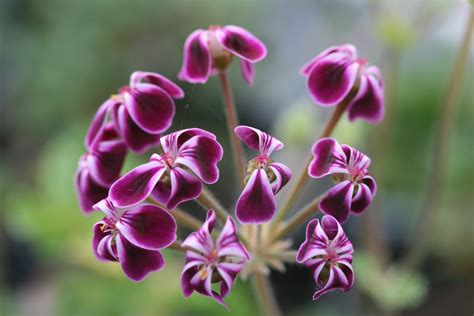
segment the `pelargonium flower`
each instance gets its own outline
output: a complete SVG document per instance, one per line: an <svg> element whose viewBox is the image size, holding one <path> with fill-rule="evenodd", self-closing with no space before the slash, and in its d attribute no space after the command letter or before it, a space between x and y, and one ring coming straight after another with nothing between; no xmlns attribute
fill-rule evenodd
<svg viewBox="0 0 474 316"><path fill-rule="evenodd" d="M283 148L283 143L270 135L255 128L247 126L239 126L234 129L236 134L251 150L258 150L259 154L249 162L247 169L248 175L246 179L246 185L237 202L236 207L236 214L237 218L241 223L248 224L258 224L267 222L272 218L276 210L276 206L275 195L290 181L292 174L290 169L282 163L274 162L270 158L271 153L275 150L279 150Z"/></svg>
<svg viewBox="0 0 474 316"><path fill-rule="evenodd" d="M195 291L203 295L211 297L225 306L224 299L229 293L236 277L243 267L246 262L250 260L250 255L246 249L240 242L237 236L236 225L231 217L228 218L224 226L215 242L211 235L216 219L215 213L212 209L208 211L206 220L199 230L190 234L182 243L182 247L186 248L186 262L181 277L182 290L185 297L188 297ZM213 283L219 283L219 293L211 288Z"/></svg>
<svg viewBox="0 0 474 316"><path fill-rule="evenodd" d="M134 168L113 184L110 189L109 196L115 205L122 207L133 205L142 202L150 195L158 201L165 204L168 209L173 209L179 204L196 198L200 195L202 186L201 181L207 184L214 184L219 179L219 170L216 164L222 159L223 151L214 134L197 128L191 128L178 131L165 136L160 139L161 145L164 151L161 155L153 154L149 162Z"/></svg>
<svg viewBox="0 0 474 316"><path fill-rule="evenodd" d="M102 211L105 215L104 219L96 223L93 228L94 235L93 240L93 251L97 258L102 261L119 261L127 277L134 281L142 281L150 272L161 270L164 266L165 262L160 250L172 244L176 239L176 223L173 217L166 211L155 205L148 204L138 205L121 211L117 210L110 200L105 199L93 206L98 210Z"/></svg>
<svg viewBox="0 0 474 316"><path fill-rule="evenodd" d="M314 178L319 178L329 175L333 175L333 179L337 184L329 190L327 194L320 200L319 207L324 214L328 214L334 216L340 223L344 223L351 214L360 214L368 207L375 196L377 188L375 180L369 175L367 170L371 161L369 157L357 150L347 145L340 145L334 138L324 138L319 140L313 145L312 152L314 157L309 166L308 171L310 176Z"/></svg>
<svg viewBox="0 0 474 316"><path fill-rule="evenodd" d="M110 185L119 178L121 169L125 159L127 151L127 147L123 141L119 138L112 123L107 123L90 133L86 139L86 143L87 153L81 155L75 177L75 183L76 191L81 208L85 213L89 213L93 211L93 205L107 196Z"/></svg>
<svg viewBox="0 0 474 316"><path fill-rule="evenodd" d="M210 26L208 30L199 29L190 34L186 40L184 47L183 65L178 75L178 79L194 83L206 83L210 75L213 75L225 69L231 61L233 56L240 58L241 71L246 82L252 86L255 75L255 63L263 59L267 53L265 45L256 37L248 31L240 27L231 25L226 26Z"/></svg>
<svg viewBox="0 0 474 316"><path fill-rule="evenodd" d="M94 118L90 130L93 131L97 129L107 121L111 119L117 127L117 131L132 151L140 153L157 144L160 138L160 133L166 130L171 126L175 111L175 105L173 99L178 99L184 97L184 92L174 83L160 74L148 72L136 71L130 76L130 84L120 89L118 94L113 96L101 105Z"/></svg>
<svg viewBox="0 0 474 316"><path fill-rule="evenodd" d="M318 288L318 290L314 293L313 300L317 299L324 294L339 289L343 291L348 291L354 285L354 272L352 266L352 260L353 246L340 225L336 219L329 215L322 217L321 224L317 218L309 222L306 229L306 239L300 247L297 253L296 261L305 265L311 269Z"/></svg>
<svg viewBox="0 0 474 316"><path fill-rule="evenodd" d="M379 68L375 66L371 66L367 67L367 63L364 59L358 58L356 48L350 44L330 47L322 52L305 65L300 71L303 76L307 77L307 85L314 102L322 106L333 106L338 104L346 98L356 83L359 76L358 92L348 105L347 109L350 121L360 118L373 123L378 123L383 119L384 113L384 87L382 75Z"/></svg>

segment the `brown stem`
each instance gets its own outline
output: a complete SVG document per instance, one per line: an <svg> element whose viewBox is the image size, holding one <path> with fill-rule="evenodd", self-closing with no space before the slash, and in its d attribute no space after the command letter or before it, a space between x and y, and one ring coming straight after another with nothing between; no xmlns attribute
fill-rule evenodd
<svg viewBox="0 0 474 316"><path fill-rule="evenodd" d="M268 277L258 270L253 273L253 283L256 296L260 306L261 311L261 315L266 316L281 316L282 314L279 308L276 300Z"/></svg>
<svg viewBox="0 0 474 316"><path fill-rule="evenodd" d="M225 71L219 72L219 77L222 91L224 99L225 109L226 118L229 136L231 144L235 169L238 175L237 179L242 183L243 183L245 175L245 171L243 159L244 155L242 145L237 137L234 132L234 130L239 124L237 113L233 96L232 91L227 75Z"/></svg>
<svg viewBox="0 0 474 316"><path fill-rule="evenodd" d="M225 223L227 219L230 215L222 205L217 199L212 192L205 187L203 187L200 197L197 199L198 201L204 208L209 209L213 209L215 212L219 220L223 223Z"/></svg>
<svg viewBox="0 0 474 316"><path fill-rule="evenodd" d="M440 203L440 199L442 191L443 179L445 173L447 157L449 152L449 141L453 123L456 106L463 80L474 30L474 11L471 6L466 30L462 41L462 45L459 50L455 61L454 66L445 97L445 100L439 116L439 122L433 157L429 174L428 182L419 215L419 221L415 228L416 238L412 238L413 241L412 246L408 251L406 256L403 260L402 264L408 267L415 267L423 258L427 249L425 244L435 220L436 210Z"/></svg>
<svg viewBox="0 0 474 316"><path fill-rule="evenodd" d="M193 230L197 230L201 227L202 223L201 221L189 214L180 209L176 208L170 212L171 214L180 225L184 226Z"/></svg>
<svg viewBox="0 0 474 316"><path fill-rule="evenodd" d="M319 202L323 195L321 195L310 202L294 215L287 221L282 223L281 227L277 228L275 233L271 235L269 239L267 244L270 244L279 239L283 238L300 225L307 221L310 218L316 214L319 210L318 206Z"/></svg>

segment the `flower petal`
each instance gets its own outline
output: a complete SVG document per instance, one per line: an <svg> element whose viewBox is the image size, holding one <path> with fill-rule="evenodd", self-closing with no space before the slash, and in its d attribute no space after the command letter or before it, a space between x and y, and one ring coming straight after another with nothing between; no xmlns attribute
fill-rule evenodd
<svg viewBox="0 0 474 316"><path fill-rule="evenodd" d="M275 198L273 193L267 176L264 170L260 169L256 169L251 175L249 180L238 200L236 206L236 210L235 210L237 218L242 224L262 224L272 219L276 209L276 205Z"/></svg>
<svg viewBox="0 0 474 316"><path fill-rule="evenodd" d="M352 88L355 82L359 65L349 56L347 54L338 52L327 56L318 61L312 68L307 79L307 85L314 102L322 106L332 106L338 104L345 98Z"/></svg>
<svg viewBox="0 0 474 316"><path fill-rule="evenodd" d="M314 178L320 178L330 174L343 173L347 174L349 172L347 168L346 155L339 144L335 139L331 138L322 138L315 143L312 148L313 157L314 157L309 166L308 171L309 175Z"/></svg>
<svg viewBox="0 0 474 316"><path fill-rule="evenodd" d="M343 44L345 45L333 46L328 48L316 56L301 68L300 73L301 75L306 76L308 75L315 64L322 59L327 56L331 54L338 53L338 52L346 54L353 60L357 60L357 51L355 47L351 44Z"/></svg>
<svg viewBox="0 0 474 316"><path fill-rule="evenodd" d="M241 59L240 64L242 74L244 78L244 79L249 86L252 86L254 82L255 74L256 72L254 63L252 63L244 59Z"/></svg>
<svg viewBox="0 0 474 316"><path fill-rule="evenodd" d="M118 101L112 98L110 98L103 103L99 108L95 114L88 131L85 139L85 143L86 147L90 150L94 147L94 145L100 137L102 133L102 129L105 127L106 121L107 116L113 108L119 105Z"/></svg>
<svg viewBox="0 0 474 316"><path fill-rule="evenodd" d="M167 247L176 240L176 222L172 216L166 211L156 205L147 204L136 206L125 210L116 225L122 235L133 244L141 248L152 250L158 250Z"/></svg>
<svg viewBox="0 0 474 316"><path fill-rule="evenodd" d="M299 248L296 257L296 261L299 263L303 263L309 259L315 256L327 254L325 248L327 244L327 237L324 232L318 236L316 229L320 225L318 219L313 219L307 224L306 231L306 238Z"/></svg>
<svg viewBox="0 0 474 316"><path fill-rule="evenodd" d="M185 42L184 49L183 65L178 75L178 79L192 83L204 83L208 80L211 70L211 56L207 41L207 31L199 29L189 35Z"/></svg>
<svg viewBox="0 0 474 316"><path fill-rule="evenodd" d="M372 201L373 198L372 193L369 187L365 184L362 183L358 185L358 189L356 193L352 199L351 208L351 212L356 214L360 214L369 206Z"/></svg>
<svg viewBox="0 0 474 316"><path fill-rule="evenodd" d="M94 211L94 204L107 197L108 193L108 188L102 186L98 184L92 179L89 168L88 168L84 158L81 158L78 169L75 175L75 184L76 194L81 208L84 213L88 214Z"/></svg>
<svg viewBox="0 0 474 316"><path fill-rule="evenodd" d="M269 167L273 172L275 174L276 178L271 184L273 193L276 195L287 183L291 180L292 174L291 170L285 165L281 163L272 163Z"/></svg>
<svg viewBox="0 0 474 316"><path fill-rule="evenodd" d="M265 45L254 35L248 31L240 27L232 25L228 25L214 31L219 42L222 46L233 54L241 58L251 62L257 62L265 58L267 53Z"/></svg>
<svg viewBox="0 0 474 316"><path fill-rule="evenodd" d="M360 81L360 86L357 94L348 107L349 120L352 121L359 118L372 123L379 123L383 120L384 114L384 88L382 79L379 68L372 66L366 69L362 75Z"/></svg>
<svg viewBox="0 0 474 316"><path fill-rule="evenodd" d="M161 270L164 266L165 262L163 257L159 251L155 250L149 250L137 247L130 242L122 235L118 234L116 241L118 256L123 270L128 278L137 282L142 280L151 272Z"/></svg>
<svg viewBox="0 0 474 316"><path fill-rule="evenodd" d="M219 178L219 170L217 163L223 158L223 150L220 144L214 139L203 136L195 136L184 143L179 149L177 159L175 160L175 164L182 164L190 169L204 182L208 184L214 184Z"/></svg>
<svg viewBox="0 0 474 316"><path fill-rule="evenodd" d="M346 180L331 188L328 192L320 201L319 206L323 214L331 215L340 223L344 223L349 216L351 202L354 186L351 181Z"/></svg>
<svg viewBox="0 0 474 316"><path fill-rule="evenodd" d="M154 187L165 171L165 167L159 162L153 161L139 166L133 169L116 181L110 188L109 197L114 204L119 207L125 207L137 204L145 200L150 194Z"/></svg>
<svg viewBox="0 0 474 316"><path fill-rule="evenodd" d="M269 134L265 133L258 129L249 126L242 125L235 127L234 132L247 146L253 150L259 150L260 154L270 156L273 151L282 149L284 146L282 142Z"/></svg>
<svg viewBox="0 0 474 316"><path fill-rule="evenodd" d="M135 84L134 88L126 88L122 93L125 101L124 102L128 112L136 124L147 133L156 134L165 131L171 126L175 111L175 106L173 100L165 90L157 86L146 83Z"/></svg>
<svg viewBox="0 0 474 316"><path fill-rule="evenodd" d="M210 254L214 248L214 242L211 235L213 229L216 221L216 216L215 212L211 208L207 213L206 219L202 226L196 231L192 233L180 244L184 247L188 247L194 249L198 251L204 255Z"/></svg>
<svg viewBox="0 0 474 316"><path fill-rule="evenodd" d="M226 256L230 256L241 257L245 261L250 260L250 255L249 253L239 240L237 235L236 226L234 220L229 216L216 241L216 247L218 251L218 256L222 257Z"/></svg>
<svg viewBox="0 0 474 316"><path fill-rule="evenodd" d="M102 220L94 225L93 230L93 240L92 245L93 251L96 257L101 261L118 261L117 256L116 249L112 249L112 236L108 231L107 233L103 232L101 228L104 223Z"/></svg>
<svg viewBox="0 0 474 316"><path fill-rule="evenodd" d="M139 127L133 120L124 106L119 106L114 113L116 120L119 133L129 148L136 153L143 153L148 149L158 144L161 136L160 134L151 134L146 132Z"/></svg>
<svg viewBox="0 0 474 316"><path fill-rule="evenodd" d="M182 145L192 138L196 136L204 136L215 140L216 136L209 132L202 129L196 128L188 128L190 129L185 129L174 132L164 136L160 140L163 149L165 153L170 154L174 157L178 152Z"/></svg>
<svg viewBox="0 0 474 316"><path fill-rule="evenodd" d="M102 141L97 144L95 150L87 155L87 159L91 175L95 181L105 187L110 186L119 176L126 156L127 150L125 143L120 140L110 140L108 141Z"/></svg>
<svg viewBox="0 0 474 316"><path fill-rule="evenodd" d="M193 200L200 196L201 192L202 186L201 182L195 176L183 169L179 168L173 168L170 172L171 186L171 190L169 199L167 202L167 209L170 210L174 209L178 205L186 201Z"/></svg>
<svg viewBox="0 0 474 316"><path fill-rule="evenodd" d="M172 97L176 99L184 98L184 91L177 85L173 82L167 78L157 73L138 71L132 73L130 80L130 86L132 88L144 80L154 85L158 86L164 90Z"/></svg>

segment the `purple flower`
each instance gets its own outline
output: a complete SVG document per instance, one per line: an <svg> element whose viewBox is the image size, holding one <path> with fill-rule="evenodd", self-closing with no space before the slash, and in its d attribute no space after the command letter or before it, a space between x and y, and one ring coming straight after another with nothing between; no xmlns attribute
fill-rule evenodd
<svg viewBox="0 0 474 316"><path fill-rule="evenodd" d="M357 95L350 102L347 108L350 122L358 118L374 123L378 123L383 119L384 113L384 95L383 79L380 71L378 67L374 66L367 67L367 63L364 59L358 58L356 48L351 44L329 47L314 58L301 69L300 73L307 78L307 85L314 102L323 106L333 106L338 104L345 99L356 83L359 76L360 79Z"/></svg>
<svg viewBox="0 0 474 316"><path fill-rule="evenodd" d="M130 149L138 153L142 153L159 142L160 137L160 133L166 130L171 126L175 111L175 105L173 99L178 99L184 97L184 92L175 84L163 76L155 73L136 71L130 76L130 84L120 89L118 95L114 95L101 105L94 118L90 130L93 131L99 128L108 120L112 120L116 126L118 132Z"/></svg>
<svg viewBox="0 0 474 316"><path fill-rule="evenodd" d="M290 170L285 164L274 162L270 158L271 153L275 150L279 150L283 148L283 143L270 135L252 127L244 126L239 126L234 130L237 135L247 146L253 150L258 150L259 154L250 161L247 169L248 175L246 179L246 185L237 202L236 207L236 214L237 218L241 223L248 224L258 224L267 222L272 218L276 210L276 205L275 196L290 180L292 175Z"/></svg>
<svg viewBox="0 0 474 316"><path fill-rule="evenodd" d="M76 191L81 208L85 213L89 213L93 211L93 205L107 196L110 185L119 178L121 169L125 159L127 151L127 147L124 142L119 139L114 127L112 123L108 123L90 132L86 138L87 153L83 154L80 158L75 177L75 183Z"/></svg>
<svg viewBox="0 0 474 316"><path fill-rule="evenodd" d="M360 214L369 206L375 195L377 187L375 181L368 173L367 169L371 162L369 157L355 149L347 145L341 145L335 140L331 138L324 138L317 141L313 146L312 151L314 157L308 169L309 175L314 178L320 178L328 175L332 175L337 184L329 190L327 194L320 200L319 207L324 214L328 214L334 216L340 223L344 223L348 218L350 213L355 214Z"/></svg>
<svg viewBox="0 0 474 316"><path fill-rule="evenodd" d="M223 299L228 295L236 277L250 257L248 252L238 239L236 231L236 225L230 216L228 218L218 238L214 241L211 234L216 220L215 212L212 209L208 211L206 220L199 230L190 234L182 243L182 247L189 249L186 253L186 263L183 269L181 280L183 294L187 298L195 291L203 295L211 297L225 306ZM218 292L212 289L212 283L219 283L219 288Z"/></svg>
<svg viewBox="0 0 474 316"><path fill-rule="evenodd" d="M143 201L150 195L158 201L165 204L168 209L173 209L180 203L197 198L201 192L202 182L209 184L215 183L219 177L219 170L216 164L222 159L223 149L212 133L196 128L192 128L175 132L161 138L160 142L164 151L163 155L153 154L148 163L141 165L130 171L112 185L110 189L109 196L115 205L122 207L133 205Z"/></svg>
<svg viewBox="0 0 474 316"><path fill-rule="evenodd" d="M104 199L95 205L96 209L104 212L105 216L103 220L96 223L93 228L94 233L93 242L93 250L97 258L102 261L119 261L126 276L134 281L142 281L151 271L157 271L164 267L165 262L163 257L159 250L165 248L171 244L176 240L176 223L173 217L166 211L157 206L146 204L136 206L120 211L115 208L111 201Z"/></svg>
<svg viewBox="0 0 474 316"><path fill-rule="evenodd" d="M231 61L234 55L241 59L241 68L244 79L251 86L255 76L255 69L254 64L264 58L267 52L264 44L256 37L248 31L240 27L231 25L226 26L210 26L208 30L199 29L190 34L186 40L184 47L184 53L183 64L178 76L179 79L193 83L206 83L209 77L226 68Z"/></svg>
<svg viewBox="0 0 474 316"><path fill-rule="evenodd" d="M318 290L314 293L313 300L317 299L324 294L337 289L344 291L348 291L354 285L354 272L351 264L352 260L353 246L340 225L336 219L329 215L322 217L321 224L317 218L309 222L306 229L306 239L298 250L296 259L298 263L302 263L311 269L318 288Z"/></svg>

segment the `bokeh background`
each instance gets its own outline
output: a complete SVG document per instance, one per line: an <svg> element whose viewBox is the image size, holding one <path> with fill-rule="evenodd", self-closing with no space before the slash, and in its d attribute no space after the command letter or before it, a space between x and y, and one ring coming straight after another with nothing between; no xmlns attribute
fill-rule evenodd
<svg viewBox="0 0 474 316"><path fill-rule="evenodd" d="M473 217L474 205L473 54L471 49L464 81L455 83L461 87L447 150L446 172L442 179L440 195L434 209L422 258L416 269L404 269L397 264L419 235L417 229L426 186L437 171L432 169L439 119L454 61L469 14L469 1L428 0L346 1L242 1L1 0L0 9L0 315L255 315L256 309L251 285L239 281L228 299L230 314L212 300L195 295L185 301L180 293L179 277L184 260L180 253L166 252L167 268L138 284L125 279L118 265L99 263L90 250L92 224L101 217L98 213L85 218L79 209L73 186L73 178L79 156L84 151L83 138L93 114L101 103L126 83L133 70L156 71L175 80L182 61L182 46L189 32L213 24L236 24L249 29L267 44L269 56L257 65L257 75L254 87L245 86L236 62L231 66L230 74L241 122L269 131L286 143L278 159L290 165L296 174L311 144L322 129L330 110L312 104L298 69L309 59L328 46L350 42L358 46L359 54L380 67L385 75L387 117L380 126L358 122L351 124L344 118L335 131L335 137L364 151L372 158L372 172L380 185L376 201L363 217L353 217L345 227L356 248L356 284L349 293L336 292L326 295L316 302L310 301L314 287L309 270L290 264L286 273L272 272L271 277L278 299L286 315L471 315L473 311L474 276ZM211 78L206 85L179 84L186 90L186 99L177 101L177 112L172 129L199 127L214 131L229 153L221 95L217 78ZM231 206L238 193L231 190L234 182L231 157L227 154L221 164L221 180L211 188L227 206ZM328 186L328 182L312 181L306 187L295 209ZM139 157L129 154L125 171L148 159L149 153ZM204 214L197 204L188 203L183 207L201 219ZM297 245L304 238L302 229L291 236Z"/></svg>

